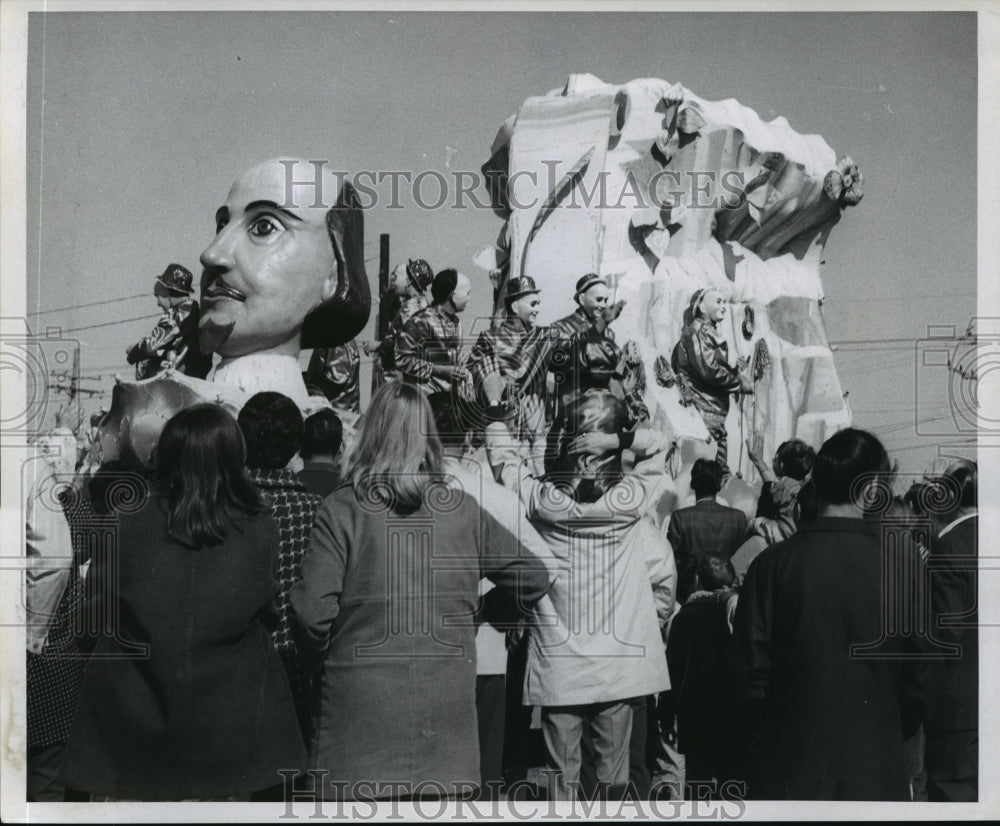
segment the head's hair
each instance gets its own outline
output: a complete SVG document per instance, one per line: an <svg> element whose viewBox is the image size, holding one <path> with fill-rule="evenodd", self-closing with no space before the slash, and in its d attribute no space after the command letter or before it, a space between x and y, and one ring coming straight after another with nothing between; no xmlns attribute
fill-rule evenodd
<svg viewBox="0 0 1000 826"><path fill-rule="evenodd" d="M442 477L443 454L430 406L423 394L413 385L403 382L391 382L383 385L375 394L361 422L361 428L348 464L350 479L358 495L370 500L381 500L389 507L416 508L421 504L424 492L428 486Z"/></svg>
<svg viewBox="0 0 1000 826"><path fill-rule="evenodd" d="M354 185L349 181L343 181L336 202L325 216L326 229L337 263L338 285L333 295L307 314L303 322L301 337L301 349L337 346L351 340L364 329L371 313L371 296L369 283L364 264L364 221L362 205Z"/></svg>
<svg viewBox="0 0 1000 826"><path fill-rule="evenodd" d="M302 415L297 406L291 399L280 393L267 391L254 394L239 412L238 422L246 443L246 463L248 467L258 469L283 469L300 448L303 429Z"/></svg>
<svg viewBox="0 0 1000 826"><path fill-rule="evenodd" d="M167 526L169 534L184 544L196 548L217 544L225 538L241 514L253 514L261 509L261 497L244 472L245 446L241 431L234 418L219 405L199 404L181 411L168 421L157 444L157 463L154 473L154 488L167 499Z"/></svg>
<svg viewBox="0 0 1000 826"><path fill-rule="evenodd" d="M780 475L800 481L804 480L811 470L815 459L816 451L801 439L793 439L783 442L776 451L776 459L780 466Z"/></svg>
<svg viewBox="0 0 1000 826"><path fill-rule="evenodd" d="M456 289L458 281L458 274L456 270L452 268L448 268L440 271L435 276L431 285L431 292L434 303L442 303L448 300L451 295Z"/></svg>
<svg viewBox="0 0 1000 826"><path fill-rule="evenodd" d="M443 446L456 447L461 447L465 445L468 433L468 429L462 420L461 412L454 403L451 392L447 391L438 391L427 396L427 400L431 408L439 440Z"/></svg>
<svg viewBox="0 0 1000 826"><path fill-rule="evenodd" d="M711 591L731 587L735 581L735 570L730 560L721 554L713 553L707 553L700 558L697 565L696 572L699 588Z"/></svg>
<svg viewBox="0 0 1000 826"><path fill-rule="evenodd" d="M882 484L888 483L893 472L886 449L875 435L863 430L848 428L833 435L823 444L814 462L811 477L819 497L824 502L834 505L856 503L867 481Z"/></svg>
<svg viewBox="0 0 1000 826"><path fill-rule="evenodd" d="M724 471L717 461L700 458L695 461L691 470L691 486L697 498L716 495L721 489Z"/></svg>
<svg viewBox="0 0 1000 826"><path fill-rule="evenodd" d="M321 409L304 420L302 433L300 453L303 459L308 459L318 455L325 455L336 456L340 449L343 441L343 424L337 413L330 409Z"/></svg>

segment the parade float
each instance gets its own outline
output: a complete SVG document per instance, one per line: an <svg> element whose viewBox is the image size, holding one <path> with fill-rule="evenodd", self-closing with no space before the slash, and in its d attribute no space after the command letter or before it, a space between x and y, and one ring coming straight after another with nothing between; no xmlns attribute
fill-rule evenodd
<svg viewBox="0 0 1000 826"><path fill-rule="evenodd" d="M502 125L483 169L497 215L504 219L495 247L483 251L476 261L491 270L499 309L507 281L530 276L542 291L541 325L573 311L573 285L584 272L603 275L623 309L612 325L617 341L637 355L646 375L646 402L654 424L678 443L671 467L678 492L694 457L716 455L706 426L668 366L684 325L684 312L697 289L720 290L729 308L719 326L732 361L747 360L754 392L734 397L726 423L729 468L751 484L759 480L743 446L748 441L768 460L782 440L800 438L817 448L830 434L849 425L852 418L837 375L822 316L823 290L819 272L826 240L845 209L861 200L861 175L849 157L839 158L820 136L799 134L781 117L768 122L733 99L709 102L679 84L643 78L617 86L583 73L571 76L564 87L528 100Z"/></svg>

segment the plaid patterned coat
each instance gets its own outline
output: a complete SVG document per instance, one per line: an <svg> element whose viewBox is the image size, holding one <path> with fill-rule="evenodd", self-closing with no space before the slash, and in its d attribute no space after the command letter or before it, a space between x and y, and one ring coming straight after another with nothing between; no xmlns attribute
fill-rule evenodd
<svg viewBox="0 0 1000 826"><path fill-rule="evenodd" d="M309 492L291 470L249 469L247 474L268 501L272 518L278 527L280 539L277 577L279 584L278 602L279 622L272 635L275 646L287 670L292 693L300 723L305 731L311 712L314 684L313 676L301 665L294 641L290 633L288 620L289 594L292 586L301 576L301 562L309 541L314 516L323 498Z"/></svg>
<svg viewBox="0 0 1000 826"><path fill-rule="evenodd" d="M431 305L412 316L405 324L396 338L396 365L406 379L419 387L426 393L452 389L448 380L433 375L432 368L439 365L458 366L462 337L461 325L457 316L449 312L439 305Z"/></svg>

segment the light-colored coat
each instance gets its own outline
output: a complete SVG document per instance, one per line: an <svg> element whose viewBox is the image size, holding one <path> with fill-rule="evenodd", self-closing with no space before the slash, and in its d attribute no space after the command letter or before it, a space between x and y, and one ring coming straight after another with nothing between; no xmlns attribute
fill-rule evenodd
<svg viewBox="0 0 1000 826"><path fill-rule="evenodd" d="M551 555L546 543L528 521L522 518L522 508L516 494L498 484L491 475L489 468L470 457L460 459L445 456L444 469L448 475L449 484L458 487L477 502L483 512L487 513L520 542L524 549L536 557L552 570L554 576L556 561ZM505 633L494 628L486 619L478 628L476 634L477 662L477 675L506 674L507 657ZM495 587L487 578L481 578L479 585L480 598Z"/></svg>
<svg viewBox="0 0 1000 826"><path fill-rule="evenodd" d="M529 705L556 706L608 702L651 694L668 689L670 685L657 608L666 613L673 600L662 592L654 603L654 587L663 592L673 581L665 545L645 515L663 469L664 439L657 443L650 454L638 458L633 471L595 503L580 504L550 482L543 482L531 476L509 444L503 425L491 425L486 431L491 460L506 486L519 491L527 516L561 564L549 593L535 607L537 626L530 635L524 702ZM661 565L648 565L651 558L664 559ZM654 567L660 574L651 577Z"/></svg>

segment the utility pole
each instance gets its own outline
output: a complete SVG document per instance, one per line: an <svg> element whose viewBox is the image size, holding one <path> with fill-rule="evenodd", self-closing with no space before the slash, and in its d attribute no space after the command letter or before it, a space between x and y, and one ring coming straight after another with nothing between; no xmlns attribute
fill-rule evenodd
<svg viewBox="0 0 1000 826"><path fill-rule="evenodd" d="M98 377L88 378L80 376L80 355L79 350L74 350L72 365L69 372L59 372L54 374L46 388L60 394L66 394L67 400L60 402L55 414L57 425L64 424L76 432L82 423L82 418L78 416L79 421L71 422L62 421L66 411L71 408L81 393L89 396L100 395L102 390L81 387L81 381L101 381Z"/></svg>
<svg viewBox="0 0 1000 826"><path fill-rule="evenodd" d="M380 249L378 291L378 302L376 306L376 316L375 327L377 340L381 341L387 333L392 319L384 317L380 310L382 298L388 291L389 267L389 234L383 232L380 236ZM371 388L372 395L384 381L384 377L380 361L377 354L373 361Z"/></svg>

